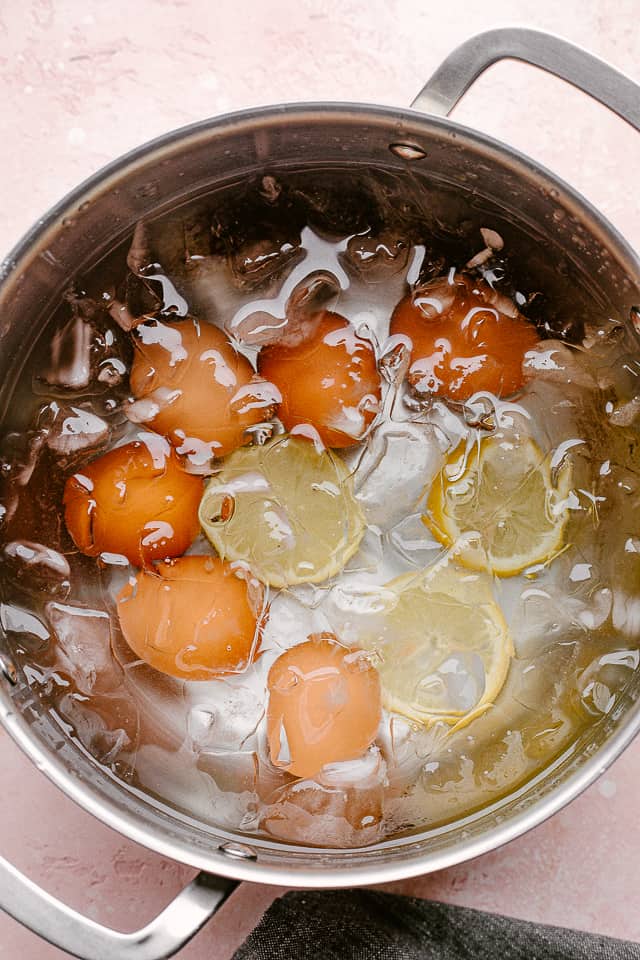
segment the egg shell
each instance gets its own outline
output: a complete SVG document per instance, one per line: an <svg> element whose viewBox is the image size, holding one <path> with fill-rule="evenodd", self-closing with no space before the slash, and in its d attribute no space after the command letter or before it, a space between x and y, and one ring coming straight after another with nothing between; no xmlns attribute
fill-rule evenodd
<svg viewBox="0 0 640 960"><path fill-rule="evenodd" d="M130 375L131 390L137 401L129 412L131 416L166 437L183 454L224 456L247 441L245 431L253 425L269 418L279 397L256 376L250 362L236 351L224 333L213 325L189 318L177 322L151 321L136 329L135 352Z"/></svg>
<svg viewBox="0 0 640 960"><path fill-rule="evenodd" d="M267 735L272 762L297 777L313 777L327 764L354 759L362 755L375 739L381 713L380 683L378 673L363 651L347 649L329 635L316 635L284 652L272 665L268 677Z"/></svg>
<svg viewBox="0 0 640 960"><path fill-rule="evenodd" d="M262 349L258 358L258 367L261 374L278 387L281 397L279 416L288 431L302 424L308 424L315 428L325 446L339 448L350 446L362 438L376 414L381 397L381 384L372 343L358 335L352 324L339 314L323 311L310 326L311 335L296 345L273 344Z"/></svg>
<svg viewBox="0 0 640 960"><path fill-rule="evenodd" d="M66 524L73 541L81 552L94 557L104 554L123 555L134 565L142 565L160 559L182 555L199 533L198 509L203 489L202 480L185 472L175 454L163 439L152 434L143 434L141 438L112 450L89 463L67 480L63 497Z"/></svg>
<svg viewBox="0 0 640 960"><path fill-rule="evenodd" d="M259 598L251 591L247 580L236 574L232 567L218 558L210 556L187 556L140 571L121 591L117 599L118 616L125 639L135 654L155 669L175 677L190 680L209 680L243 670L252 660L256 647Z"/></svg>
<svg viewBox="0 0 640 960"><path fill-rule="evenodd" d="M524 384L523 361L526 353L537 345L539 338L535 327L515 311L510 316L498 308L496 297L490 287L482 281L456 275L453 279L440 278L418 289L400 301L393 313L390 326L390 334L408 337L411 342L411 358L408 379L417 392L434 394L463 402L478 391L487 391L500 397L513 395Z"/></svg>

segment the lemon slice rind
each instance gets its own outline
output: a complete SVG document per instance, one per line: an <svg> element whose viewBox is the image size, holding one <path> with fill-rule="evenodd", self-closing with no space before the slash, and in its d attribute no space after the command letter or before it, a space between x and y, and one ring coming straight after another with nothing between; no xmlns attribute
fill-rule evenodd
<svg viewBox="0 0 640 960"><path fill-rule="evenodd" d="M449 725L451 733L464 728L492 707L505 683L514 651L512 639L502 611L494 598L491 578L484 572L470 572L454 563L466 545L462 541L458 547L425 571L402 575L384 587L396 594L397 602L387 613L388 627L391 637L382 647L382 661L378 666L381 678L383 703L386 708L428 728L439 722ZM428 659L433 636L439 629L442 651L462 644L468 653L481 653L485 672L484 690L476 704L468 710L422 708L403 686L402 665L403 657L420 651L420 636L424 638L425 663ZM413 629L407 629L406 613L415 618ZM363 644L374 649L379 646L379 640ZM415 674L407 682L415 685ZM445 610L442 617L443 597Z"/></svg>
<svg viewBox="0 0 640 960"><path fill-rule="evenodd" d="M516 489L502 491L506 496L494 491L496 524L501 511L507 515L505 522L517 531L524 548L501 556L493 549L480 513L491 506L488 493L484 495L484 502L479 510L477 530L470 520L460 525L455 509L447 509L447 501L454 504L457 492L463 499L489 460L495 460L500 438L488 437L480 442L478 453L460 472L463 454L460 447L455 449L432 486L427 499L427 510L422 520L436 538L447 547L462 545L457 554L458 562L469 570L488 571L500 577L513 576L537 564L548 564L565 549L565 533L568 517L566 502L571 487L572 471L568 461L560 468L556 484L552 482L549 461L531 438L527 438L513 451L511 483ZM526 488L531 480L538 495L544 489L544 516L526 512L536 501ZM482 482L476 488L477 496L482 500Z"/></svg>
<svg viewBox="0 0 640 960"><path fill-rule="evenodd" d="M204 532L220 556L231 562L245 562L260 581L278 589L302 583L320 583L338 574L357 551L365 530L364 515L353 494L350 474L345 464L333 451L317 449L310 440L286 435L275 438L265 445L240 448L226 458L219 473L210 479L200 505L199 517ZM227 519L213 518L227 494L232 500L231 514Z"/></svg>

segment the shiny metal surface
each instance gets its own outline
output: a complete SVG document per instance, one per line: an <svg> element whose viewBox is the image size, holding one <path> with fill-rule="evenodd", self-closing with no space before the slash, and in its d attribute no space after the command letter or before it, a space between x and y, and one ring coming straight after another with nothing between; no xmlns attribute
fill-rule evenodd
<svg viewBox="0 0 640 960"><path fill-rule="evenodd" d="M486 223L508 233L510 249L525 258L540 285L552 295L573 296L577 309L607 311L607 315L628 322L633 305L640 302L640 265L633 251L601 216L563 182L514 150L450 121L413 112L365 106L321 104L277 107L232 115L190 126L142 147L98 173L59 204L18 245L0 269L0 414L10 426L13 414L9 400L22 361L70 277L126 236L140 217L150 217L211 190L214 185L232 183L265 170L271 173L320 167L381 168L425 185L433 217L465 225L470 234ZM235 836L160 805L122 785L69 739L60 740L60 732L19 673L15 685L0 675L0 721L37 767L70 797L114 829L160 853L215 875L286 885L337 887L393 880L441 869L491 850L536 825L570 801L604 771L640 729L640 682L628 690L614 709L540 775L504 800L458 823L370 848L342 851L292 847L242 836L251 856L230 856ZM0 905L46 938L83 958L167 957L166 917L170 915L176 950L221 902L220 886L202 876L178 898L181 908L161 917L132 940L88 922L42 892L2 860L0 864ZM482 35L452 54L415 102L448 111L477 74L504 55L528 59L559 74L588 90L637 125L626 100L597 85L591 62L575 47L564 73L538 46L526 56L531 32L509 30ZM405 152L396 150L397 144L415 147ZM21 909L21 893L28 901L29 909ZM155 942L148 932L159 923Z"/></svg>
<svg viewBox="0 0 640 960"><path fill-rule="evenodd" d="M75 956L95 960L163 960L174 955L194 935L222 904L237 885L234 881L201 873L153 920L138 931L128 934L116 932L82 916L43 891L0 857L0 900L5 911L53 944Z"/></svg>
<svg viewBox="0 0 640 960"><path fill-rule="evenodd" d="M504 28L488 31L470 38L451 53L435 72L412 103L413 108L432 114L448 116L471 85L489 67L502 60L515 59L540 68L566 81L605 105L636 129L640 131L640 99L637 85L629 78L605 62L573 44L546 33L522 28Z"/></svg>

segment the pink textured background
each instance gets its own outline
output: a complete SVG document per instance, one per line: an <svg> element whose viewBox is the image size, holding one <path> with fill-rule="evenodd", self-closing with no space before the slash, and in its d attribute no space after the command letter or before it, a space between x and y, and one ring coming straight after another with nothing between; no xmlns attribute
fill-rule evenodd
<svg viewBox="0 0 640 960"><path fill-rule="evenodd" d="M168 129L215 113L282 100L343 99L407 105L437 64L457 42L489 26L524 24L556 32L581 44L640 80L639 0L492 0L438 4L424 0L279 0L264 3L223 0L5 0L0 7L1 151L0 255L53 202L87 174L124 151ZM640 940L640 822L636 790L640 777L640 743L636 743L593 788L562 813L509 847L444 873L389 885L389 889ZM188 881L191 871L126 841L75 807L31 767L4 733L0 733L0 766L3 772L0 799L0 852L52 892L99 921L127 930L144 923ZM591 200L639 247L640 140L628 126L569 87L520 65L504 64L487 73L456 112L456 118L512 143L568 179ZM277 892L276 888L244 885L203 932L180 955L181 960L227 960ZM62 954L0 915L0 959L61 960Z"/></svg>

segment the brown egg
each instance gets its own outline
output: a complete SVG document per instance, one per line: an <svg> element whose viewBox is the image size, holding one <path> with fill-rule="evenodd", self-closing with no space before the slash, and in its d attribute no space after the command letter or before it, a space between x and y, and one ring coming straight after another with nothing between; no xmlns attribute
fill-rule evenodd
<svg viewBox="0 0 640 960"><path fill-rule="evenodd" d="M236 574L230 565L217 558L209 556L185 556L139 572L120 593L117 599L118 614L125 639L135 654L155 669L175 677L191 680L208 680L243 670L254 657L262 594L256 580L249 582Z"/></svg>
<svg viewBox="0 0 640 960"><path fill-rule="evenodd" d="M258 357L259 372L277 387L282 398L278 414L288 432L298 425L308 424L316 430L325 446L340 448L350 446L362 438L377 412L381 396L381 384L374 351L370 342L358 336L352 324L342 316L323 310L318 323L317 314L309 328L314 332L300 344L288 346L276 344L263 348Z"/></svg>
<svg viewBox="0 0 640 960"><path fill-rule="evenodd" d="M448 278L438 278L401 300L394 310L390 326L391 335L404 335L411 340L411 362L408 374L409 381L418 392L464 401L476 392L486 391L500 397L512 395L524 384L523 363L525 353L535 347L539 340L535 327L521 316L513 306L511 315L499 309L495 294L485 282L457 274L451 282Z"/></svg>
<svg viewBox="0 0 640 960"><path fill-rule="evenodd" d="M331 635L313 635L305 642L289 649L276 660L268 675L267 735L272 762L297 777L313 777L326 764L357 758L363 754L375 739L381 714L380 676L363 651L346 649Z"/></svg>
<svg viewBox="0 0 640 960"><path fill-rule="evenodd" d="M167 441L154 434L141 434L138 440L116 448L89 463L67 480L64 493L65 519L71 537L81 552L94 557L103 554L124 555L132 564L142 565L184 553L199 532L198 509L203 490L202 480L184 471Z"/></svg>
<svg viewBox="0 0 640 960"><path fill-rule="evenodd" d="M247 441L246 429L270 417L279 395L255 375L250 362L237 352L222 331L210 324L190 318L174 322L151 321L138 327L135 336L135 353L130 375L131 390L137 400L128 411L131 418L166 436L181 454L193 456L200 462L227 454Z"/></svg>

